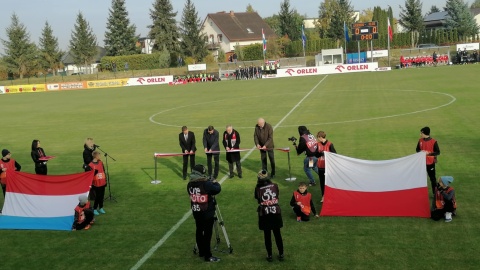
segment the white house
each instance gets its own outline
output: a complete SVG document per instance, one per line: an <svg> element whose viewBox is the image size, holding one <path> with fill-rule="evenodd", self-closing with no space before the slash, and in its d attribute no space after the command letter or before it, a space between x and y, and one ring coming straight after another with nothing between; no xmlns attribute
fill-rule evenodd
<svg viewBox="0 0 480 270"><path fill-rule="evenodd" d="M262 33L262 28L266 39L272 36L276 36L274 32L262 18L255 12L244 12L236 13L233 11L228 12L211 13L207 15L203 23L203 32L207 35L206 43L208 43L208 50L217 51L220 49L227 53L234 51L236 46L244 46L263 42Z"/></svg>

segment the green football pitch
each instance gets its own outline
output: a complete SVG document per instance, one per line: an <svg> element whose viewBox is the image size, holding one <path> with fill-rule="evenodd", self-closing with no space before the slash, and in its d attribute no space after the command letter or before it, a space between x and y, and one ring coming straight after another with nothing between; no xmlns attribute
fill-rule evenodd
<svg viewBox="0 0 480 270"><path fill-rule="evenodd" d="M68 174L82 171L83 140L89 136L117 161L108 160L112 194L117 202L106 200L105 207L107 214L99 216L95 225L88 231L68 232L46 231L0 231L0 269L163 269L439 269L443 268L476 269L480 264L480 222L478 209L480 142L478 65L471 65L348 74L248 81L228 81L172 86L152 86L23 94L0 95L0 107L2 115L0 148L9 150L25 172L35 172L29 153L32 139L40 139L47 154L57 156L49 164L49 174ZM161 158L157 161L159 185L149 183L154 179L154 152L179 153L178 136L184 124L197 135L197 163L207 163L201 142L203 130L211 124L222 134L226 124L232 124L241 134L241 148L253 148L253 129L259 116L274 126L275 148L292 147L287 137L298 136L297 127L305 124L313 134L322 129L340 154L362 159L377 160L397 158L414 153L420 129L429 125L432 137L438 140L441 151L437 165L437 175L452 175L457 193L458 215L451 223L418 218L323 217L298 224L288 204L299 181L308 181L303 171L303 156L291 155L292 175L298 178L295 182L284 181L289 175L287 153L275 152L277 167L276 181L279 185L284 224L282 231L285 247L285 261L266 262L262 233L257 226L256 202L253 198L256 175L261 166L259 151L242 152L244 178L225 179L229 168L222 153L219 180L223 180L222 191L217 197L233 249L232 255L214 251L222 260L216 264L205 263L192 253L195 226L193 218L189 214L189 201L181 174L182 157ZM310 188L317 210L321 210L319 186ZM222 235L220 249L226 248Z"/></svg>

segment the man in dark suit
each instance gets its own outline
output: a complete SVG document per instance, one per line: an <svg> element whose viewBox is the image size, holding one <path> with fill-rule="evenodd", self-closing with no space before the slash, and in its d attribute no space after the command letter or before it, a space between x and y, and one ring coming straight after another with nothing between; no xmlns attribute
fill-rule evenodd
<svg viewBox="0 0 480 270"><path fill-rule="evenodd" d="M208 128L204 130L203 137L203 144L205 152L207 156L208 176L212 177L215 179L217 179L219 172L219 154L220 149L219 142L219 131L215 130L213 126L208 126ZM212 173L212 156L214 160L213 175Z"/></svg>
<svg viewBox="0 0 480 270"><path fill-rule="evenodd" d="M182 130L182 131L179 135L179 143L181 147L183 155L183 179L186 180L187 176L188 160L190 156L190 167L192 171L195 164L195 157L196 145L195 136L193 132L189 131L187 127L183 125Z"/></svg>

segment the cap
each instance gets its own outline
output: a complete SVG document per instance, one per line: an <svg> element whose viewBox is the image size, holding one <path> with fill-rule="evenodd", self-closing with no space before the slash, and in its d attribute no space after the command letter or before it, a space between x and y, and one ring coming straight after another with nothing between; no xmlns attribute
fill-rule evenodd
<svg viewBox="0 0 480 270"><path fill-rule="evenodd" d="M206 169L203 165L199 164L198 164L193 167L193 171L194 171L198 172L202 174L206 174Z"/></svg>
<svg viewBox="0 0 480 270"><path fill-rule="evenodd" d="M80 195L78 198L79 202L82 204L86 204L88 201L88 197L85 195Z"/></svg>
<svg viewBox="0 0 480 270"><path fill-rule="evenodd" d="M454 180L455 179L451 176L441 176L440 178L442 182L445 186L449 186Z"/></svg>
<svg viewBox="0 0 480 270"><path fill-rule="evenodd" d="M263 170L259 171L257 176L258 180L268 180L270 178L268 172L266 170Z"/></svg>
<svg viewBox="0 0 480 270"><path fill-rule="evenodd" d="M6 149L3 149L2 152L2 157L4 157L10 153L10 151Z"/></svg>
<svg viewBox="0 0 480 270"><path fill-rule="evenodd" d="M430 134L430 128L428 127L424 127L420 130L421 132L422 133L429 136Z"/></svg>

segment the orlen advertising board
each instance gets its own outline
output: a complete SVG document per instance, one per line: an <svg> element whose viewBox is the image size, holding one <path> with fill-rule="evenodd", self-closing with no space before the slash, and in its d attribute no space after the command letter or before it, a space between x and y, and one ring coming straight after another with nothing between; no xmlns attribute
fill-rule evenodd
<svg viewBox="0 0 480 270"><path fill-rule="evenodd" d="M350 64L327 65L323 66L311 67L293 68L283 69L279 69L278 68L276 78L286 77L307 76L311 75L334 74L339 74L357 72L375 71L378 69L378 65L377 61L372 63Z"/></svg>
<svg viewBox="0 0 480 270"><path fill-rule="evenodd" d="M173 82L173 75L170 75L166 76L159 76L147 77L129 78L127 84L127 86L136 86L149 85L168 84L172 82Z"/></svg>

